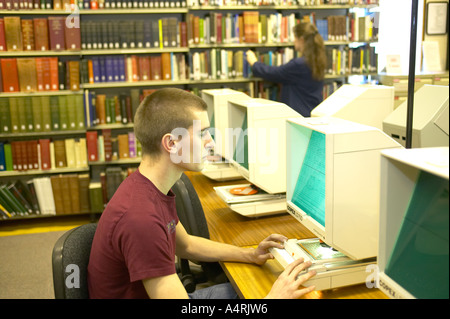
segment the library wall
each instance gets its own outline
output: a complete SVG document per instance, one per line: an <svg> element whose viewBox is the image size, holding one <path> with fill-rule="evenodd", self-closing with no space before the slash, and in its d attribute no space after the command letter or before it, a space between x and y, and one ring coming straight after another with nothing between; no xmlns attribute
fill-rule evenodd
<svg viewBox="0 0 450 319"><path fill-rule="evenodd" d="M246 92L252 96L277 99L280 87L253 77L245 58L245 51L250 48L256 51L261 61L274 65L282 64L294 57L292 28L299 20L308 20L316 24L325 40L330 63L327 70L324 98L330 94L353 74L376 74L376 54L372 46L377 40L377 33L373 26L373 17L365 16L369 9L376 7L378 1L346 0L327 1L311 0L185 1L123 0L0 0L0 219L11 220L24 218L61 215L99 213L114 193L121 181L136 169L140 161L140 145L133 134L133 116L141 100L158 88L172 86L198 93L201 89L228 87ZM352 8L364 11L362 15Z"/></svg>

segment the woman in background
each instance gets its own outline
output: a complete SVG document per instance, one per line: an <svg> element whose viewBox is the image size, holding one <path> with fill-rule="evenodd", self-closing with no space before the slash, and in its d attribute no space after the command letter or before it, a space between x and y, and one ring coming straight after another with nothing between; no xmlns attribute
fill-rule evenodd
<svg viewBox="0 0 450 319"><path fill-rule="evenodd" d="M284 65L278 66L269 66L258 61L254 52L250 50L246 51L247 60L252 68L253 76L262 78L265 80L282 84L281 95L281 101L295 110L305 117L309 117L312 109L322 102L323 80L325 72L326 62L326 55L323 39L314 25L308 22L303 22L296 25L293 29L295 40L295 50L299 52L301 57L293 59Z"/></svg>

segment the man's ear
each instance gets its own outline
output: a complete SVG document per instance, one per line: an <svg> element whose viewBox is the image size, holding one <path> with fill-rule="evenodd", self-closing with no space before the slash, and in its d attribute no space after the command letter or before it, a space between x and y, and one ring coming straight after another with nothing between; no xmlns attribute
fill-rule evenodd
<svg viewBox="0 0 450 319"><path fill-rule="evenodd" d="M171 153L175 153L178 151L177 146L176 140L172 134L165 134L162 138L161 144L163 149L168 152Z"/></svg>

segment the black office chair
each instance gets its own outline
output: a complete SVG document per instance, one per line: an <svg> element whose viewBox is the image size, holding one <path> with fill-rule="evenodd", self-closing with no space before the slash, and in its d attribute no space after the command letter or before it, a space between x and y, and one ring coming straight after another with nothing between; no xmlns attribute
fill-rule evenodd
<svg viewBox="0 0 450 319"><path fill-rule="evenodd" d="M57 241L54 246L52 254L52 263L54 291L56 299L88 299L89 297L87 282L87 270L93 238L97 227L97 223L90 223L72 229L63 234Z"/></svg>
<svg viewBox="0 0 450 319"><path fill-rule="evenodd" d="M202 206L196 191L188 177L183 173L181 177L172 188L176 196L176 208L179 219L185 228L188 234L210 239L210 236L208 227ZM188 293L194 292L197 284L209 281L215 284L227 282L227 278L218 262L210 263L191 260L191 262L201 267L201 271L196 271L190 267L189 261L184 259L178 258L177 266L177 270L183 284Z"/></svg>

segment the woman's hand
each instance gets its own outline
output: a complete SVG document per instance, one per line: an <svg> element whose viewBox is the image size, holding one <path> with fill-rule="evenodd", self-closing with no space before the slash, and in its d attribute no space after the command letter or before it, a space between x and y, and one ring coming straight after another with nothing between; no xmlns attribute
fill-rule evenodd
<svg viewBox="0 0 450 319"><path fill-rule="evenodd" d="M251 65L249 66L253 66L254 63L257 62L257 58L254 52L250 50L249 50L247 51L246 52L247 62Z"/></svg>

